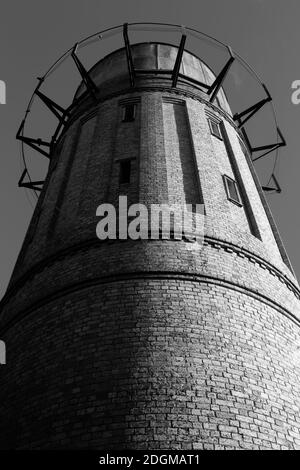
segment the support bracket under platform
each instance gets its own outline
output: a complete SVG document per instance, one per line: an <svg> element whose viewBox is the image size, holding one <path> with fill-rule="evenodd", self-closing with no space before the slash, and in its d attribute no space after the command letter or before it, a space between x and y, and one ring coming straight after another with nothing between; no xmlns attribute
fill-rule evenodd
<svg viewBox="0 0 300 470"><path fill-rule="evenodd" d="M184 49L185 44L186 40L186 35L183 34L181 38L180 44L178 50L176 58L175 63L172 74L172 87L176 87L179 75L180 68L182 60Z"/></svg>
<svg viewBox="0 0 300 470"><path fill-rule="evenodd" d="M94 82L91 78L89 74L79 59L76 53L78 47L78 43L76 43L73 48L71 55L79 72L86 87L91 96L96 100L96 95L98 91L98 89Z"/></svg>
<svg viewBox="0 0 300 470"><path fill-rule="evenodd" d="M262 85L267 95L267 97L261 100L240 113L236 113L233 117L234 120L238 122L238 126L239 128L245 125L246 122L252 117L267 103L273 100L267 88L263 83Z"/></svg>
<svg viewBox="0 0 300 470"><path fill-rule="evenodd" d="M130 82L130 86L133 87L135 86L135 71L133 61L131 48L129 39L128 34L128 23L124 23L123 28L123 35L125 46L128 70Z"/></svg>
<svg viewBox="0 0 300 470"><path fill-rule="evenodd" d="M209 101L212 103L215 99L227 75L229 70L235 59L235 58L230 47L227 48L231 57L229 59L221 71L207 91L207 95L211 95Z"/></svg>
<svg viewBox="0 0 300 470"><path fill-rule="evenodd" d="M40 147L42 146L47 147L51 150L51 143L45 141L39 138L38 139L27 137L22 134L24 128L25 120L23 120L17 133L16 138L18 140L20 140L25 143L29 146L43 155L50 159L50 153Z"/></svg>
<svg viewBox="0 0 300 470"><path fill-rule="evenodd" d="M35 94L39 97L52 113L56 116L60 123L64 121L67 116L68 116L69 112L44 94L38 90L36 90Z"/></svg>
<svg viewBox="0 0 300 470"><path fill-rule="evenodd" d="M267 186L263 186L262 189L266 192L272 192L281 193L281 191L282 191L277 179L273 173L271 177L270 181ZM272 180L274 184L274 186L269 186L269 184Z"/></svg>
<svg viewBox="0 0 300 470"><path fill-rule="evenodd" d="M21 187L23 187L34 190L34 191L38 191L40 192L44 183L44 181L24 181L24 180L27 175L29 179L29 175L27 169L28 168L25 168L18 182L18 186Z"/></svg>
<svg viewBox="0 0 300 470"><path fill-rule="evenodd" d="M280 141L276 143L255 147L250 147L251 151L251 152L264 151L262 154L252 160L254 162L263 157L267 155L273 151L281 147L286 146L286 142L279 128L277 126L277 133L280 139Z"/></svg>

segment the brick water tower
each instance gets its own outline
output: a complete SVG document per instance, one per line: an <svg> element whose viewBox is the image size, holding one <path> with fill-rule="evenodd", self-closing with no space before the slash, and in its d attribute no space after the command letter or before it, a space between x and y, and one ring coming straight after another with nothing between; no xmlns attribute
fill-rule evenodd
<svg viewBox="0 0 300 470"><path fill-rule="evenodd" d="M31 180L26 166L19 184L41 192L7 291L1 303L0 336L6 346L6 364L0 368L0 442L3 449L233 449L300 448L299 328L300 324L299 288L263 192L280 189L275 174L267 187L261 186L252 162L263 153L277 150L284 142L279 130L277 143L252 147L246 131L247 122L256 118L271 101L267 87L263 86L264 98L233 114L224 91L225 81L232 81L231 67L241 60L227 47L228 58L214 74L201 55L187 48L187 40L201 34L187 28L181 31L178 42L132 42L130 36L138 28L133 24L112 29L91 37L99 41L113 32L120 33L124 43L89 69L84 66L79 51L91 38L76 45L50 69L51 73L67 57L75 63L82 80L69 107L63 108L42 90L48 74L39 80L34 96L58 118L58 126L51 141L28 136L24 119L18 133L23 148L38 151L51 160L45 182ZM101 240L96 236L96 208L103 203L117 204L120 195L128 196L128 204L204 204L204 239L202 245L185 238Z"/></svg>

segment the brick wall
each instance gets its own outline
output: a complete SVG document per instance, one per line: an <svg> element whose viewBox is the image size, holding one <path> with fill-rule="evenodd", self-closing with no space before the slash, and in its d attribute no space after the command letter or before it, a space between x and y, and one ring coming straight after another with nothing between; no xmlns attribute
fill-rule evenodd
<svg viewBox="0 0 300 470"><path fill-rule="evenodd" d="M202 280L153 277L118 280L89 287L55 298L20 321L5 334L8 353L5 383L1 386L1 440L4 447L30 448L161 449L225 449L240 448L273 449L300 448L299 431L299 327L283 315L279 310L244 292Z"/></svg>

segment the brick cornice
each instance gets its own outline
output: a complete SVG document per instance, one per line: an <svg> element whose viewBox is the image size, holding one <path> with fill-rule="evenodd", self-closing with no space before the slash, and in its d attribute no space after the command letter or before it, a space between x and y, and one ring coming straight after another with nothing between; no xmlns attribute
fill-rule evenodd
<svg viewBox="0 0 300 470"><path fill-rule="evenodd" d="M175 280L211 284L230 289L242 293L255 299L275 309L294 323L300 328L300 321L297 317L273 300L260 293L231 281L220 279L216 277L204 275L196 273L151 271L152 272L139 271L137 272L128 272L115 275L110 275L98 277L70 284L34 302L28 307L20 312L6 323L0 330L1 334L9 329L17 322L37 309L52 301L74 292L77 292L98 285L133 280Z"/></svg>
<svg viewBox="0 0 300 470"><path fill-rule="evenodd" d="M213 111L221 116L240 134L240 131L235 122L229 114L221 108L215 105L203 97L204 92L199 90L198 93L178 86L176 88L166 85L151 85L147 84L147 85L123 89L109 94L104 97L99 99L96 105L94 105L91 112L90 102L88 105L88 112L86 108L74 111L65 126L56 144L57 146L60 140L68 128L79 119L84 121L88 119L90 114L94 116L100 106L104 103L112 99L126 95L148 92L156 92L167 93L187 98L191 98L204 104Z"/></svg>
<svg viewBox="0 0 300 470"><path fill-rule="evenodd" d="M0 312L4 306L11 298L20 289L31 279L36 275L40 273L46 268L55 262L79 251L88 249L96 246L100 244L127 243L123 240L111 240L101 241L97 238L93 238L66 248L59 251L54 254L47 257L33 266L10 286L0 303ZM246 259L260 268L268 271L271 275L276 277L281 282L294 294L297 299L300 299L300 289L284 274L276 267L264 259L243 247L234 244L214 237L204 236L204 245L208 245L217 250L223 250ZM167 240L160 239L160 242L179 242L194 243L188 240L165 239ZM150 238L146 240L136 240L136 242L152 242L158 240Z"/></svg>

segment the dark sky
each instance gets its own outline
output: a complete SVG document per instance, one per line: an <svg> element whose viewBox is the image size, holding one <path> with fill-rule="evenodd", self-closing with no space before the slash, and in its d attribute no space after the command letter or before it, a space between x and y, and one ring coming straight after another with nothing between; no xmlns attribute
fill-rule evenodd
<svg viewBox="0 0 300 470"><path fill-rule="evenodd" d="M300 42L299 22L300 14L300 0L150 0L91 0L79 1L73 0L27 1L5 0L1 2L0 29L0 79L7 83L7 104L0 106L1 157L0 190L1 238L0 251L0 296L4 293L33 211L24 190L17 187L20 171L20 151L15 135L36 82L36 77L42 75L57 57L79 40L100 30L126 22L143 21L163 22L180 24L195 28L213 36L228 44L250 63L267 85L272 95L279 124L289 145L281 153L278 174L283 190L282 195L267 196L284 242L298 277L300 273L300 252L298 245L300 230L299 203L300 188L299 181L300 158L298 149L300 137L300 107L291 103L291 83L300 78L300 63L298 46Z"/></svg>

